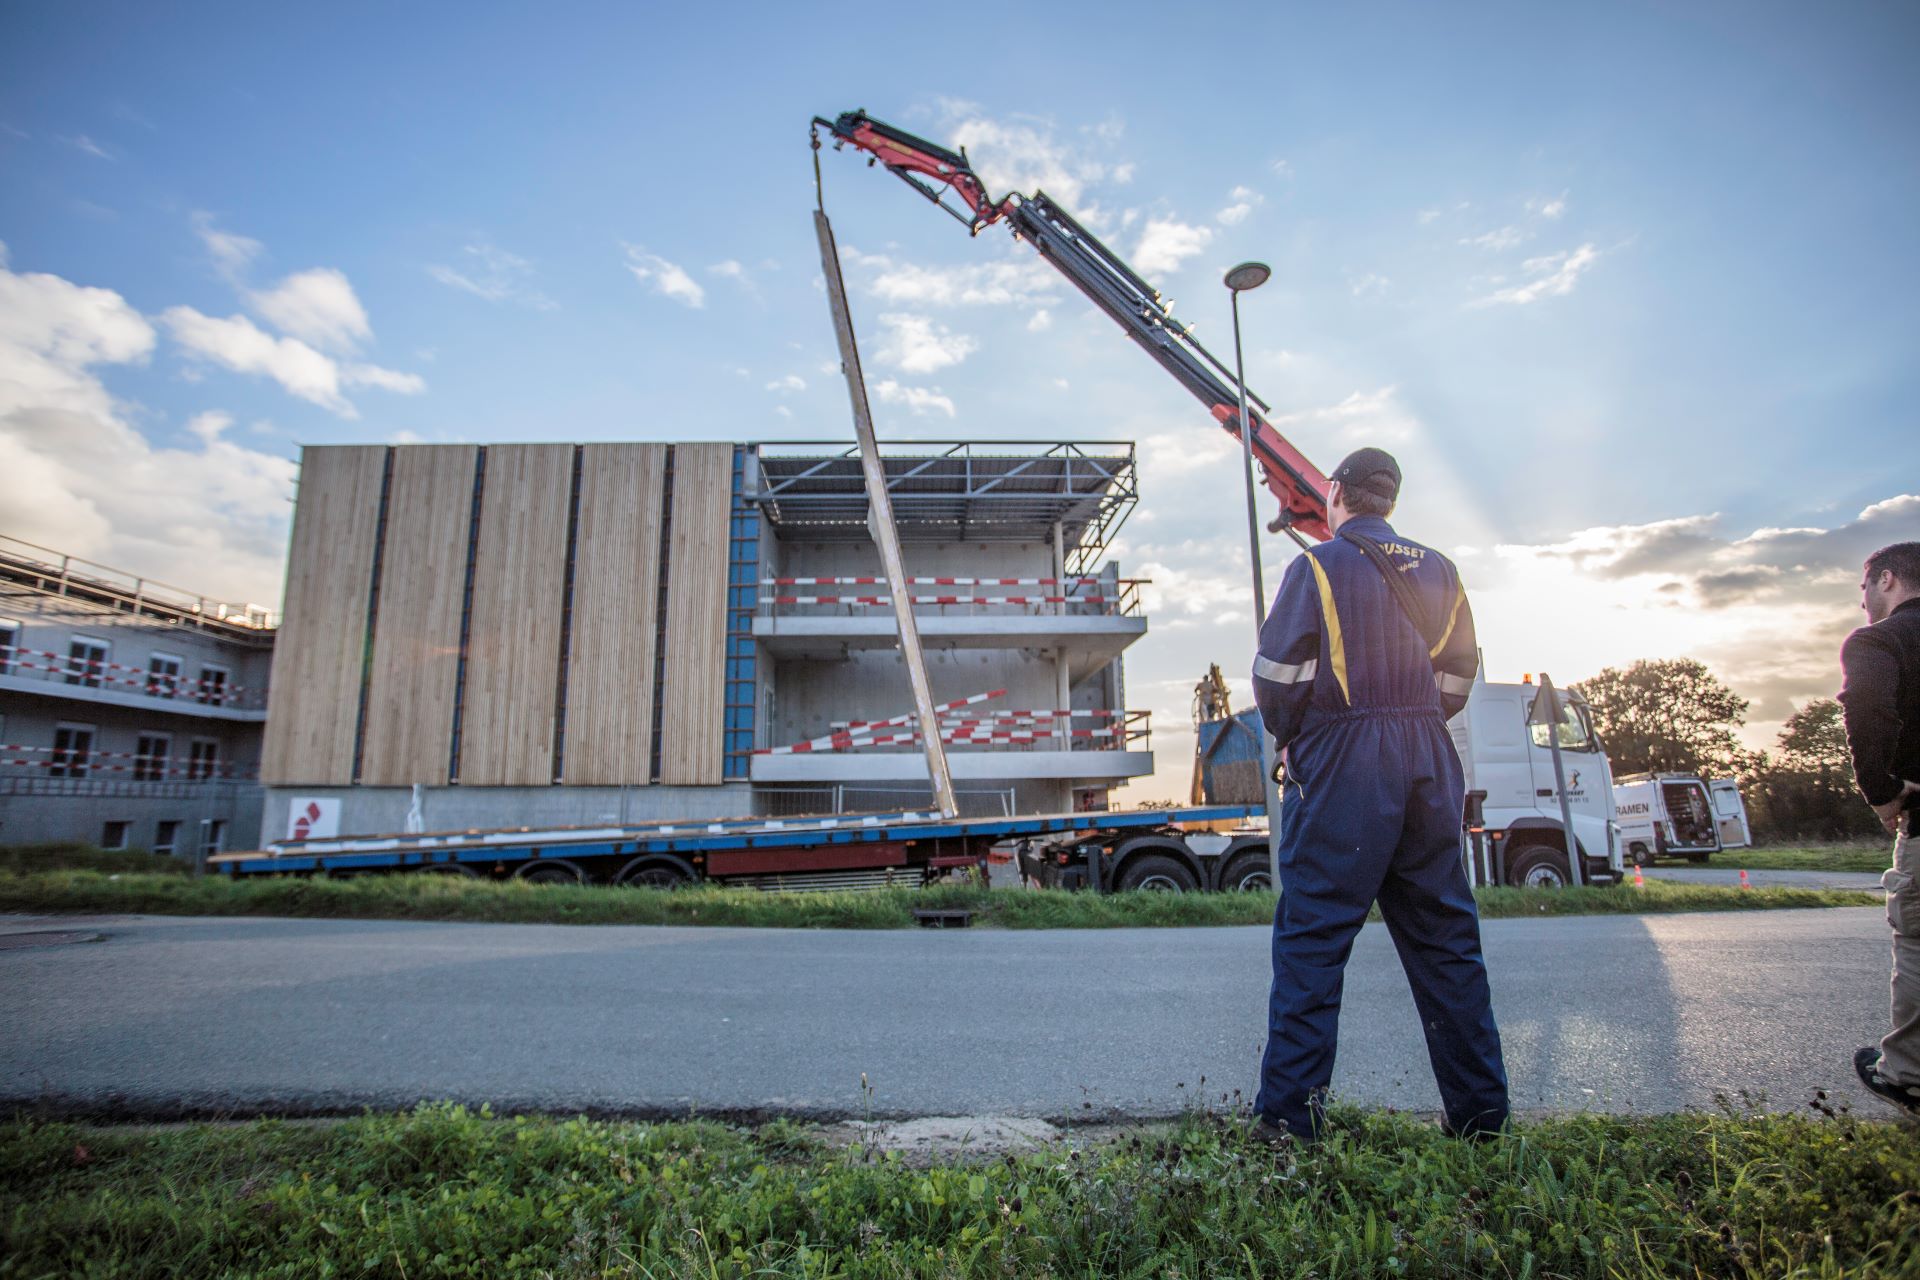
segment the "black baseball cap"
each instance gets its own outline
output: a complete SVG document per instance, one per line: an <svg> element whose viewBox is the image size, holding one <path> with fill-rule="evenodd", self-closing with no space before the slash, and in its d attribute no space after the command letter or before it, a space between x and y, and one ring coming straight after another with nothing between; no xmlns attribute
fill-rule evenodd
<svg viewBox="0 0 1920 1280"><path fill-rule="evenodd" d="M1401 471L1395 459L1385 451L1374 447L1363 447L1349 454L1329 476L1329 480L1341 483L1343 487L1364 489L1390 501L1396 500L1401 482Z"/></svg>

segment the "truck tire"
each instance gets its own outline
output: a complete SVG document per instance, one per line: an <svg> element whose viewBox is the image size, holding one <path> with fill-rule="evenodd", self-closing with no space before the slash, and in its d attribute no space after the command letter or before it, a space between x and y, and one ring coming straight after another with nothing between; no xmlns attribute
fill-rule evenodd
<svg viewBox="0 0 1920 1280"><path fill-rule="evenodd" d="M1156 854L1142 854L1129 859L1116 887L1123 891L1141 890L1165 892L1191 892L1198 890L1198 882L1191 869L1178 859L1168 855Z"/></svg>
<svg viewBox="0 0 1920 1280"><path fill-rule="evenodd" d="M515 878L533 884L583 884L586 879L577 865L561 860L552 860L534 864L520 872Z"/></svg>
<svg viewBox="0 0 1920 1280"><path fill-rule="evenodd" d="M678 857L644 856L633 860L622 868L615 878L615 883L621 886L670 890L691 886L697 878L689 864Z"/></svg>
<svg viewBox="0 0 1920 1280"><path fill-rule="evenodd" d="M1635 842L1629 846L1629 853L1635 865L1652 866L1656 859L1644 843Z"/></svg>
<svg viewBox="0 0 1920 1280"><path fill-rule="evenodd" d="M1570 882L1569 864L1563 851L1544 845L1528 845L1510 852L1508 864L1508 883L1513 886L1557 889L1567 887Z"/></svg>
<svg viewBox="0 0 1920 1280"><path fill-rule="evenodd" d="M1272 878L1267 854L1258 850L1243 850L1228 862L1221 875L1220 890L1230 892L1272 892Z"/></svg>

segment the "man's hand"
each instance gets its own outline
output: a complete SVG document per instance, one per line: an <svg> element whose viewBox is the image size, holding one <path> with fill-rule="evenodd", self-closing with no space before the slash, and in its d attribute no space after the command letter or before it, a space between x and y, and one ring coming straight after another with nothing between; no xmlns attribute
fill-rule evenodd
<svg viewBox="0 0 1920 1280"><path fill-rule="evenodd" d="M1903 807L1911 795L1920 791L1920 785L1912 781L1904 781L1902 791L1891 800L1883 804L1871 806L1883 827L1890 834L1898 835L1900 817Z"/></svg>

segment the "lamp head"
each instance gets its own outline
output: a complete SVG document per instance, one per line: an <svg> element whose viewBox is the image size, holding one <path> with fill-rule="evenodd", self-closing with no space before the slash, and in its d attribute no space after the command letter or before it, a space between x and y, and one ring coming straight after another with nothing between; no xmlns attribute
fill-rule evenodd
<svg viewBox="0 0 1920 1280"><path fill-rule="evenodd" d="M1267 282L1271 275L1271 269L1264 263L1250 261L1239 264L1227 272L1224 278L1225 286L1236 293L1256 288Z"/></svg>

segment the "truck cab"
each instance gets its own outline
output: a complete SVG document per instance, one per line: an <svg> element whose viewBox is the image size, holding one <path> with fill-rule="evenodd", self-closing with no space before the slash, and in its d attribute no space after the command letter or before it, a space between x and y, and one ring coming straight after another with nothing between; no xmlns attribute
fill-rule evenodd
<svg viewBox="0 0 1920 1280"><path fill-rule="evenodd" d="M1482 808L1483 829L1490 852L1488 878L1496 883L1556 887L1571 882L1568 849L1555 780L1549 732L1558 735L1575 840L1585 884L1618 881L1623 866L1615 819L1613 780L1608 760L1583 699L1563 691L1556 695L1560 710L1555 725L1528 723L1540 689L1529 680L1518 683L1487 682L1483 670L1477 677L1466 708L1447 723L1465 772L1468 792L1485 792Z"/></svg>

